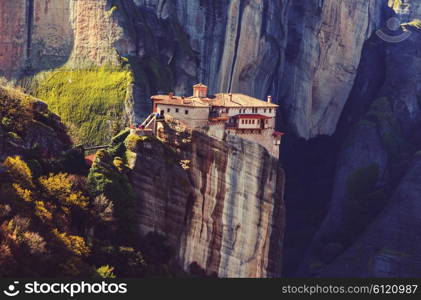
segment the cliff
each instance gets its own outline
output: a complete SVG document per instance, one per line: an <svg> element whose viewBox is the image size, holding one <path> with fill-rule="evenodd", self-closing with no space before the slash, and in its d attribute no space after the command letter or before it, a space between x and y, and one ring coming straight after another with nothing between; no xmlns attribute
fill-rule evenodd
<svg viewBox="0 0 421 300"><path fill-rule="evenodd" d="M191 273L222 277L275 277L280 275L283 233L285 220L283 198L284 174L277 161L261 146L235 137L229 137L224 141L216 140L202 133L188 131L178 123L170 121L159 129L159 142L153 138L144 139L138 138L134 145L132 140L137 138L129 136L126 141L135 152L128 154L129 164L133 170L131 177L137 204L138 225L143 236L152 231L163 234L176 253L175 257L178 264Z"/></svg>
<svg viewBox="0 0 421 300"><path fill-rule="evenodd" d="M278 103L282 104L285 124L291 131L304 138L333 133L354 82L364 43L381 24L384 19L386 1L377 0L339 1L266 1L256 0L243 2L236 0L225 2L140 0L132 1L109 0L91 1L76 1L18 0L11 4L1 0L1 11L9 12L0 18L1 36L9 48L3 48L1 73L9 76L13 74L31 73L64 65L74 67L86 65L119 64L118 56L127 58L135 73L136 83L133 118L141 119L149 112L148 99L152 93L173 91L181 95L191 94L191 84L200 81L207 83L211 92L239 92L262 99L271 94ZM9 22L8 14L17 16L13 22Z"/></svg>
<svg viewBox="0 0 421 300"><path fill-rule="evenodd" d="M201 81L210 86L210 92L239 92L263 99L270 94L280 106L281 122L277 125L288 132L283 144L282 158L289 177L286 196L289 211L287 233L288 255L283 259L300 265L299 274L310 275L336 274L347 261L341 257L355 257L355 245L368 240L366 230L377 230L372 224L385 222L385 214L404 176L411 165L411 158L421 146L421 142L416 133L420 125L419 50L420 46L419 23L407 24L392 33L385 25L390 17L397 16L406 22L420 16L420 0L366 0L344 1L332 0L228 1L102 0L12 1L0 0L0 37L4 45L0 50L0 75L30 83L31 93L48 102L53 111L60 114L74 137L86 142L102 143L132 120L141 121L150 111L149 95L174 91L178 95L190 95L191 84ZM207 254L203 248L199 258L187 250L178 254L179 260L186 269L192 263L220 276L231 274L232 257L243 254L228 255L228 247L219 239L221 229L213 221L209 236L197 236L195 225L185 226L190 232L184 232L175 225L170 228L182 232L183 242L170 238L177 249L191 249L199 240L219 249ZM200 186L209 179L197 180L211 163L230 175L229 163L236 157L230 147L215 141L202 144L210 154L196 157L192 141L182 151L186 170L170 168L191 187ZM203 208L216 206L215 218L219 218L219 210L231 209L234 204L216 204L217 195L226 193L224 186L236 185L230 177L223 182L221 189L208 184L198 193L203 196ZM379 29L395 37L410 31L410 37L399 43L387 43L374 33ZM348 269L354 277L369 274L359 269ZM196 213L194 202L191 207L198 219L206 218L203 213ZM156 176L163 176L170 187L172 181L160 170ZM188 209L170 206L184 216ZM223 149L230 159L214 154ZM162 193L150 185L149 194ZM151 196L142 196L138 202L149 201ZM150 224L164 224L170 220L159 220ZM232 140L223 142L235 145L242 142ZM252 181L263 176L253 172ZM196 133L186 140L200 139ZM254 157L259 150L250 151L250 157ZM240 268L239 274L251 274ZM411 274L419 275L415 267ZM292 274L298 266L291 266ZM207 200L207 189L212 196ZM410 231L406 239L413 238Z"/></svg>
<svg viewBox="0 0 421 300"><path fill-rule="evenodd" d="M346 276L417 276L421 273L416 257L412 257L412 249L393 238L397 225L390 222L400 217L401 210L392 211L395 201L402 192L401 185L409 188L407 193L417 193L416 189L406 184L404 174L413 174L413 168L417 165L411 160L414 154L421 146L420 140L414 132L419 126L421 119L419 100L419 83L420 53L416 50L420 45L420 31L414 25L405 25L405 29L411 33L408 38L398 43L384 41L375 35L367 42L355 85L336 134L340 142L332 185L332 193L325 217L300 268L300 274L308 274L324 276L338 275L341 268ZM382 252L391 250L395 253L413 258L413 264L410 269L405 269L404 265L408 263ZM379 244L375 236L385 236L387 231L391 239L385 239L385 245ZM401 231L401 239L413 240L413 233L409 231L405 234ZM357 256L361 259L361 263L354 267L349 267ZM405 226L403 219L398 219L403 222L400 226ZM403 33L399 30L395 35ZM382 230L377 224L382 224ZM366 262L373 262L374 266Z"/></svg>
<svg viewBox="0 0 421 300"><path fill-rule="evenodd" d="M0 87L0 161L3 161L7 156L20 155L36 155L36 153L46 158L56 156L64 151L69 149L71 145L71 141L66 129L58 116L49 111L48 106L42 101L24 94L16 89Z"/></svg>
<svg viewBox="0 0 421 300"><path fill-rule="evenodd" d="M367 228L363 234L358 238L356 242L323 271L322 276L330 277L350 275L365 277L410 277L419 276L421 267L420 263L419 246L415 235L411 234L420 222L419 197L420 193L421 169L421 160L419 154L411 161L411 166L400 182L396 190L385 209L379 214Z"/></svg>

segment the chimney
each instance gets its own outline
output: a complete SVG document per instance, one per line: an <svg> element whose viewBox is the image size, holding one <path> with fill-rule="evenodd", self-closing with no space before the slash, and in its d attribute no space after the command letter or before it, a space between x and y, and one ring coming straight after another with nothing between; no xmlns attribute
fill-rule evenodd
<svg viewBox="0 0 421 300"><path fill-rule="evenodd" d="M270 103L272 103L272 96L268 96L267 98L267 102Z"/></svg>
<svg viewBox="0 0 421 300"><path fill-rule="evenodd" d="M229 93L229 101L232 102L232 95L233 97L232 93Z"/></svg>
<svg viewBox="0 0 421 300"><path fill-rule="evenodd" d="M172 100L174 95L171 91L169 94L169 100Z"/></svg>
<svg viewBox="0 0 421 300"><path fill-rule="evenodd" d="M200 83L193 86L193 96L196 97L203 98L207 96L207 89L208 89L206 85Z"/></svg>

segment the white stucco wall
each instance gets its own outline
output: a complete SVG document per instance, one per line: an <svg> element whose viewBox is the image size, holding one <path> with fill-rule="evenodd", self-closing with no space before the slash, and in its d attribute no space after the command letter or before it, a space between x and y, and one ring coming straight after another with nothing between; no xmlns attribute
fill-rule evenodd
<svg viewBox="0 0 421 300"><path fill-rule="evenodd" d="M202 127L208 123L209 112L209 108L203 107L194 107L178 106L161 104L157 104L157 111L159 114L163 110L165 115L168 115L182 122L191 128ZM184 113L188 110L188 114ZM175 110L178 109L178 112Z"/></svg>
<svg viewBox="0 0 421 300"><path fill-rule="evenodd" d="M256 110L258 111L253 113L252 110L253 112L252 108L229 108L228 112L228 116L231 117L239 114L258 114L269 117L275 117L276 115L276 109L272 108L273 109L267 108L259 108ZM241 113L240 112L241 109Z"/></svg>

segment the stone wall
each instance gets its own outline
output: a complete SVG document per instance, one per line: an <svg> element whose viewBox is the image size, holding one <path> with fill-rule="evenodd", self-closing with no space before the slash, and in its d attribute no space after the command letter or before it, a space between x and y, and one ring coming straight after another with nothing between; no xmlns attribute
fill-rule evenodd
<svg viewBox="0 0 421 300"><path fill-rule="evenodd" d="M189 131L178 121L160 128L159 137L166 145L152 141L147 141L140 145L132 164L133 169L132 178L139 206L138 213L139 227L142 233L157 232L164 234L176 253L177 261L186 271L202 270L209 276L228 277L271 277L280 275L284 221L284 210L283 197L284 175L278 163L262 146L232 136L220 141L202 133ZM179 153L172 156L165 152L168 146Z"/></svg>

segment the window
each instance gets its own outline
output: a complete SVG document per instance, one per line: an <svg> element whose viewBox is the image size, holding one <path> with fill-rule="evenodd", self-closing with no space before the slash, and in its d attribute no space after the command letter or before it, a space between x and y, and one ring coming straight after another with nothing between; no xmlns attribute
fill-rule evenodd
<svg viewBox="0 0 421 300"><path fill-rule="evenodd" d="M267 109L264 109L264 113L268 112L267 111Z"/></svg>
<svg viewBox="0 0 421 300"><path fill-rule="evenodd" d="M272 113L272 109L269 109L269 113Z"/></svg>
<svg viewBox="0 0 421 300"><path fill-rule="evenodd" d="M241 124L244 124L244 120L241 120Z"/></svg>
<svg viewBox="0 0 421 300"><path fill-rule="evenodd" d="M266 120L266 124L268 124L268 120Z"/></svg>
<svg viewBox="0 0 421 300"><path fill-rule="evenodd" d="M176 108L175 111L177 114L179 112L179 108Z"/></svg>
<svg viewBox="0 0 421 300"><path fill-rule="evenodd" d="M227 113L229 113L229 109L227 107L226 112Z"/></svg>
<svg viewBox="0 0 421 300"><path fill-rule="evenodd" d="M188 115L189 113L189 111L187 110L185 110L185 114Z"/></svg>
<svg viewBox="0 0 421 300"><path fill-rule="evenodd" d="M170 112L170 108L167 108L167 112L169 113Z"/></svg>

